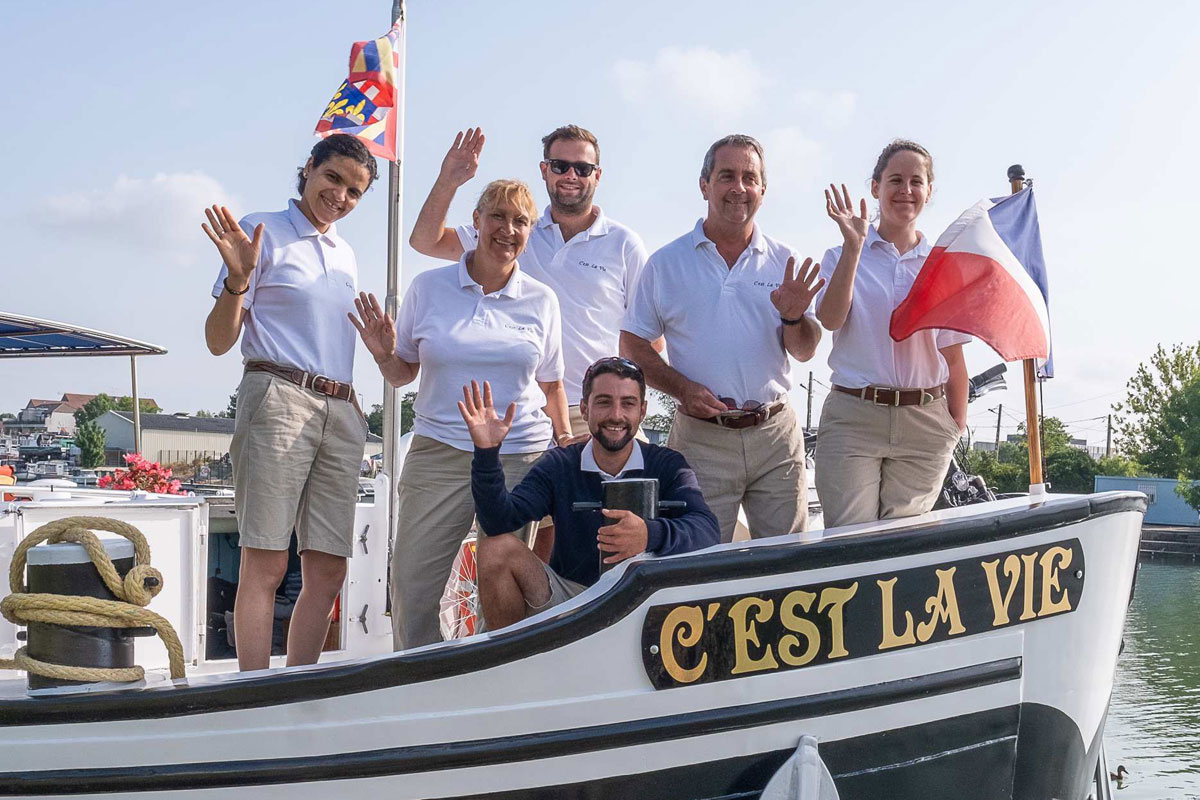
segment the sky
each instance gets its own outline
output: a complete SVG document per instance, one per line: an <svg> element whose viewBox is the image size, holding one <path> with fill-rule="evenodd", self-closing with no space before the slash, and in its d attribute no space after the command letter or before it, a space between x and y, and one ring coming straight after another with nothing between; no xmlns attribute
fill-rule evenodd
<svg viewBox="0 0 1200 800"><path fill-rule="evenodd" d="M599 136L604 173L596 196L605 213L637 230L652 251L690 229L705 210L696 179L706 146L731 131L752 134L766 145L767 194L758 220L764 232L817 259L840 239L825 213L822 188L832 181L863 197L875 157L892 137L915 138L935 156L934 196L919 224L934 240L959 213L983 197L1007 194L1006 168L1020 162L1034 181L1049 276L1057 377L1044 386L1044 408L1092 444L1104 444L1106 414L1156 345L1200 341L1196 310L1200 278L1184 236L1200 214L1196 177L1200 158L1200 7L1188 2L1003 3L625 2L584 3L411 0L408 32L403 203L404 241L456 130L479 124L488 136L478 176L455 198L449 222L465 222L479 190L494 177L521 177L546 202L537 174L541 136L566 121L584 125ZM225 203L237 214L284 208L326 102L344 78L350 45L388 30L390 0L212 2L206 5L114 1L6 4L0 38L0 67L9 77L6 122L1 128L0 232L7 249L0 271L0 311L69 322L159 344L170 353L139 360L139 389L170 412L223 409L240 376L240 354L209 355L202 338L219 258L200 228L205 205ZM0 411L17 412L31 397L52 398L65 392L129 394L127 358L0 360ZM338 227L357 251L361 287L383 294L386 284L386 182L380 182ZM1010 366L1009 387L973 404L968 421L978 439L994 438L999 403L1002 435L1014 432L1023 412L1019 365ZM828 335L812 361L794 365L794 400L803 410L808 371L815 373L814 422L828 390ZM369 406L382 398L382 380L360 343L354 382ZM1000 361L984 344L972 343L965 352L972 375ZM435 263L403 246L403 285Z"/></svg>

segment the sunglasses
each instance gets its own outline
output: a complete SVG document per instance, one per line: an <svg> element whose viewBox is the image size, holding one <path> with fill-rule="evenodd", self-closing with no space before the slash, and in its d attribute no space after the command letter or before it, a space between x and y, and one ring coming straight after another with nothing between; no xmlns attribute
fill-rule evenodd
<svg viewBox="0 0 1200 800"><path fill-rule="evenodd" d="M561 175L566 174L568 170L573 169L577 176L583 178L588 178L599 165L592 164L585 162L576 162L557 159L548 159L546 162L551 172L557 175Z"/></svg>
<svg viewBox="0 0 1200 800"><path fill-rule="evenodd" d="M601 358L589 366L585 372L584 381L586 382L599 368L612 366L620 368L632 373L637 378L641 378L642 374L642 370L638 365L631 361L622 357L616 356Z"/></svg>

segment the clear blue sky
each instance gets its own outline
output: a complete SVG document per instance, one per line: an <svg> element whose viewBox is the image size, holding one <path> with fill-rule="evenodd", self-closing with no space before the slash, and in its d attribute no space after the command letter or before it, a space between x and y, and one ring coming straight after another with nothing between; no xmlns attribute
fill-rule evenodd
<svg viewBox="0 0 1200 800"><path fill-rule="evenodd" d="M1046 387L1046 407L1091 441L1103 444L1102 416L1158 342L1196 342L1197 260L1186 237L1200 210L1196 184L1200 122L1200 10L1190 3L810 3L497 3L414 0L409 5L405 236L455 130L477 124L489 135L479 177L460 194L451 216L462 220L484 180L512 176L536 183L540 135L568 120L590 127L600 137L605 173L596 197L609 214L639 230L652 250L683 232L704 212L695 181L705 146L725 132L756 134L767 146L768 193L759 220L766 232L817 258L838 239L824 213L821 187L833 179L863 193L876 152L896 135L921 140L936 157L935 197L920 226L933 239L960 211L982 197L1006 193L1005 169L1020 161L1035 181L1050 278L1059 377ZM345 73L350 44L388 30L388 0L254 3L61 2L11 4L0 32L0 64L7 79L0 209L6 247L0 309L95 327L164 345L170 355L141 360L141 390L172 411L222 408L241 371L236 352L214 359L203 346L202 328L218 260L199 227L204 204L227 201L236 213L283 208L312 139L310 130ZM31 397L128 390L128 363L122 359L0 361L0 411L16 411ZM381 293L385 285L386 195L380 185L340 227L358 252L361 286ZM1019 389L986 398L970 415L982 438L994 436L996 401L1019 415ZM370 403L379 401L382 384L361 347L356 382ZM981 344L968 349L968 367L977 372L999 360ZM404 248L404 282L433 263ZM826 343L810 367L827 382Z"/></svg>

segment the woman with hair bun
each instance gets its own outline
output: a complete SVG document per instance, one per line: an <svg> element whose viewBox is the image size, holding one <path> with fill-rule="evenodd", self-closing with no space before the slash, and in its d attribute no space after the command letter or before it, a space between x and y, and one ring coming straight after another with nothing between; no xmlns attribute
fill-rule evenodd
<svg viewBox="0 0 1200 800"><path fill-rule="evenodd" d="M372 295L362 295L354 302L361 319L350 317L386 379L394 386L404 386L420 376L412 441L399 479L398 524L392 560L392 640L397 651L440 641L438 605L456 554L475 517L469 472L475 447L457 407L465 387L476 377L487 376L498 409L515 403L511 430L499 453L510 490L551 443L571 438L564 388L559 305L553 290L519 270L518 261L538 213L528 186L518 181L498 180L486 186L472 215L478 243L455 263L416 275L406 292L395 324ZM513 532L524 540L528 531Z"/></svg>
<svg viewBox="0 0 1200 800"><path fill-rule="evenodd" d="M298 197L284 211L250 214L238 222L228 208L212 205L203 228L224 261L211 292L215 302L205 324L206 345L215 356L225 353L240 339L245 372L238 388L235 431L231 445L240 554L239 578L233 616L237 655L242 671L269 667L277 589L286 573L289 546L294 530L301 562L302 588L291 614L287 642L287 665L315 664L326 638L332 606L343 585L351 546L358 478L367 430L352 387L355 332L344 316L357 292L357 266L353 251L334 224L351 212L378 175L375 159L355 136L333 135L319 141L298 173Z"/></svg>
<svg viewBox="0 0 1200 800"><path fill-rule="evenodd" d="M892 311L905 298L932 247L926 236L917 229L917 221L932 192L933 162L927 150L915 142L896 139L881 151L871 177L871 194L879 203L878 226L868 224L866 201L861 199L857 214L846 186L825 191L827 215L838 225L844 243L825 252L820 274L827 281L816 301L816 314L823 327L832 332L832 390L822 408L816 455L816 485L827 527L919 514L933 508L954 448L965 426L968 380L961 347L971 337L949 330L923 330L900 342L893 341L888 333Z"/></svg>

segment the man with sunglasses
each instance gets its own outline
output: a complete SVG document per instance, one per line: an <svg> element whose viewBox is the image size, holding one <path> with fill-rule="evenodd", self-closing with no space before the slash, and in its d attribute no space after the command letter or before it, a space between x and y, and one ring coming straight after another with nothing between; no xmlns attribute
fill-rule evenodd
<svg viewBox="0 0 1200 800"><path fill-rule="evenodd" d="M520 269L554 289L560 304L565 375L564 384L571 413L572 432L577 438L588 431L578 408L582 395L582 375L589 364L602 357L618 354L619 324L625 312L628 297L647 259L647 251L638 234L606 216L592 201L601 175L597 137L577 125L564 125L542 139L544 158L539 167L551 202L532 230L525 251L519 256ZM422 254L454 261L476 245L477 232L471 227L446 228L446 215L457 189L475 176L485 138L480 128L459 133L443 161L440 172L420 212L410 236L410 245Z"/></svg>
<svg viewBox="0 0 1200 800"><path fill-rule="evenodd" d="M806 259L801 266L790 248L764 235L753 220L764 198L766 184L762 146L750 136L731 135L714 142L704 157L699 184L708 211L693 230L654 253L646 266L622 326L621 353L643 367L648 384L673 396L679 404L668 443L685 455L695 470L699 484L720 522L722 541L733 540L739 506L744 508L752 537L803 532L807 524L807 480L802 428L786 397L791 387L789 355L803 362L812 357L822 334L810 304L824 280L818 280L819 266ZM669 366L649 343L665 335L671 358Z"/></svg>
<svg viewBox="0 0 1200 800"><path fill-rule="evenodd" d="M486 535L478 543L479 584L482 614L488 629L499 629L577 595L600 578L600 563L613 564L646 551L662 556L700 549L719 542L718 522L705 503L692 470L679 452L637 440L633 437L646 413L645 380L638 366L620 357L607 357L589 365L582 378L584 397L580 407L592 439L546 452L511 491L507 491L498 450L511 425L515 409L511 404L501 418L494 408L489 384L463 386L464 400L458 405L474 444L471 477L478 525ZM658 479L660 499L684 502L686 509L673 515L647 521L626 510L573 511L574 502L600 502L602 481L632 477ZM547 565L510 531L548 514L553 517L557 533Z"/></svg>

